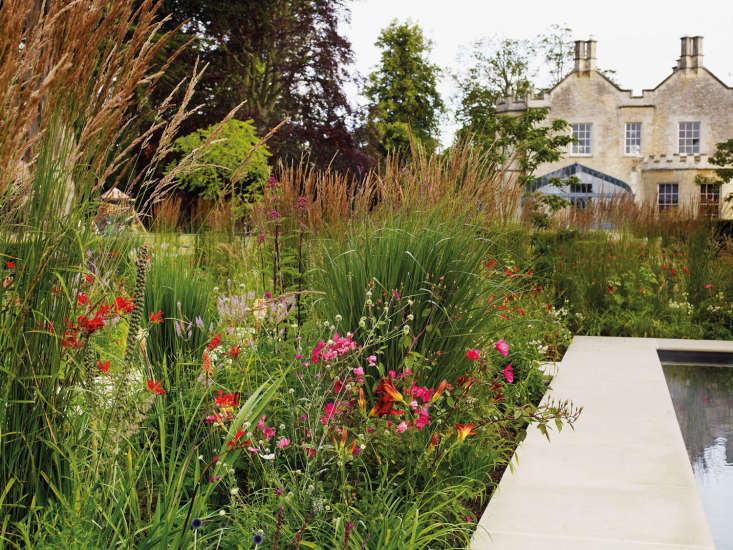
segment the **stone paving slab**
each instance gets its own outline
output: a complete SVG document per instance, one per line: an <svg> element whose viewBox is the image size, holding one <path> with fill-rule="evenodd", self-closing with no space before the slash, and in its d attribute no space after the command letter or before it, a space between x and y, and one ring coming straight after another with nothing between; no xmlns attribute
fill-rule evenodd
<svg viewBox="0 0 733 550"><path fill-rule="evenodd" d="M702 506L660 362L656 352L657 348L708 351L733 351L733 342L711 342L624 338L575 337L558 369L545 399L569 399L585 408L574 428L552 433L550 443L534 428L530 428L526 438L517 449L515 473L507 469L495 494L485 510L472 541L471 549L531 550L622 549L668 550L673 549L715 550L714 544Z"/></svg>

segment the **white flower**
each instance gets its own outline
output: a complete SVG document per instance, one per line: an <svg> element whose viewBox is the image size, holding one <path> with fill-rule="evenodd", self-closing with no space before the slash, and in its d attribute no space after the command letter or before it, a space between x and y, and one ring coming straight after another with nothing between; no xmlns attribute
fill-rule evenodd
<svg viewBox="0 0 733 550"><path fill-rule="evenodd" d="M342 318L343 317L339 314L338 313L335 317L335 321L338 323L339 322L341 322Z"/></svg>
<svg viewBox="0 0 733 550"><path fill-rule="evenodd" d="M407 320L410 321L414 320L414 316L413 314L409 314L407 317Z"/></svg>
<svg viewBox="0 0 733 550"><path fill-rule="evenodd" d="M237 495L239 493L239 489L236 487L235 487L231 489L230 492L233 495Z"/></svg>
<svg viewBox="0 0 733 550"><path fill-rule="evenodd" d="M409 326L405 325L403 328L403 333L404 335L408 335L409 333Z"/></svg>
<svg viewBox="0 0 733 550"><path fill-rule="evenodd" d="M264 454L260 455L260 458L264 460L272 460L275 458L275 454L273 453L269 454Z"/></svg>
<svg viewBox="0 0 733 550"><path fill-rule="evenodd" d="M223 509L222 508L219 512L219 515L223 517L224 516L226 516L226 511Z"/></svg>

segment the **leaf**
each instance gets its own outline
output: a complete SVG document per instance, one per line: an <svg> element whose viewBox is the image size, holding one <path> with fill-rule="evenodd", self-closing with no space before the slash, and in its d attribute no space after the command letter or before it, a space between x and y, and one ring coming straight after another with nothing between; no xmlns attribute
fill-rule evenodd
<svg viewBox="0 0 733 550"><path fill-rule="evenodd" d="M560 418L555 418L555 423L559 433L560 432L561 432L563 425L563 424Z"/></svg>

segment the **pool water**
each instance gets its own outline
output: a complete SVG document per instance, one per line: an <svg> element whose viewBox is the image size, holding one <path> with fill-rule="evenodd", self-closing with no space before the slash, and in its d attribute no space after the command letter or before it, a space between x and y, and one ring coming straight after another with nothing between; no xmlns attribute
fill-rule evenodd
<svg viewBox="0 0 733 550"><path fill-rule="evenodd" d="M686 446L705 512L710 526L717 550L733 550L733 368L723 367L679 365L665 365L663 368L678 420Z"/></svg>

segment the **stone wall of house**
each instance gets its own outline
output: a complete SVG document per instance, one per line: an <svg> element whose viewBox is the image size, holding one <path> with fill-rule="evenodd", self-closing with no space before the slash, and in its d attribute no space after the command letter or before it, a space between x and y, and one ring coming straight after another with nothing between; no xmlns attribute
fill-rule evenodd
<svg viewBox="0 0 733 550"><path fill-rule="evenodd" d="M541 176L576 162L619 179L629 184L638 202L656 201L658 183L679 183L680 204L689 205L699 199L699 188L695 182L696 175L712 175L715 167L708 162L709 156L713 154L717 143L733 138L733 91L703 66L702 37L682 37L680 56L673 72L655 88L634 96L630 90L623 90L596 70L596 41L576 42L575 69L560 83L540 97L523 100L511 99L497 105L498 112L511 113L534 107L547 107L551 111L547 120L562 119L570 123L592 123L592 154L575 156L570 145L566 155L559 161L542 165L536 175ZM700 154L680 155L679 150L679 122L700 122ZM641 149L638 154L625 154L625 126L627 122L641 122ZM723 217L733 217L733 205L720 202ZM733 183L721 187L721 198L733 192Z"/></svg>

